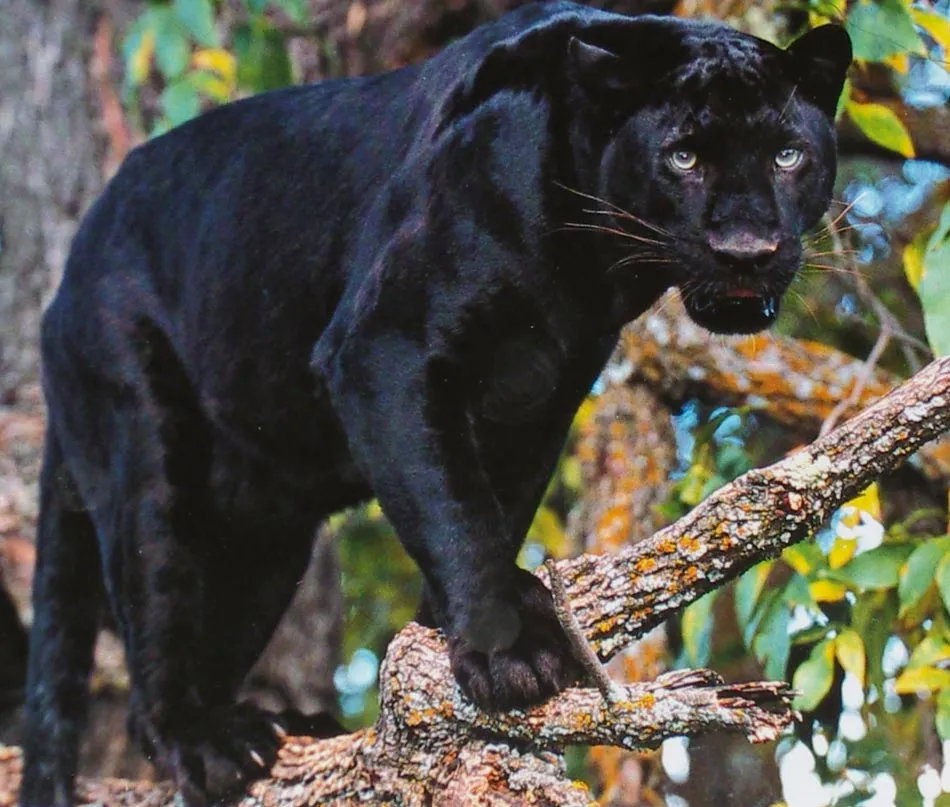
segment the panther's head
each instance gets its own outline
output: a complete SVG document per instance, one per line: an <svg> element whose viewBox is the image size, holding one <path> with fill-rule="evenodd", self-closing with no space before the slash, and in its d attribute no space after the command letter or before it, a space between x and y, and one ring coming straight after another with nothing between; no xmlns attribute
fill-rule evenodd
<svg viewBox="0 0 950 807"><path fill-rule="evenodd" d="M717 24L648 18L606 37L572 38L569 47L575 77L595 109L601 110L601 134L591 194L599 199L589 220L622 234L612 243L611 270L620 283L638 285L653 275L679 288L690 317L715 333L750 333L766 327L777 317L780 300L801 264L803 235L817 224L830 204L836 169L833 115L851 57L850 39L841 27L825 26L810 31L784 51L764 41Z"/></svg>

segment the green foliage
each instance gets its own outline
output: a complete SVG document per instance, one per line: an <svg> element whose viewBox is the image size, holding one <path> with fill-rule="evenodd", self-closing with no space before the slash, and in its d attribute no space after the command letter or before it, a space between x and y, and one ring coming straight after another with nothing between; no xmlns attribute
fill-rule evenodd
<svg viewBox="0 0 950 807"><path fill-rule="evenodd" d="M805 712L813 710L828 693L832 686L834 674L834 650L835 644L832 639L825 639L814 646L807 660L801 664L795 672L793 679L793 686L800 694L795 700L794 707Z"/></svg>
<svg viewBox="0 0 950 807"><path fill-rule="evenodd" d="M937 355L947 355L950 351L950 202L944 208L938 225L928 238L925 244L921 261L921 277L916 287L921 303L928 340Z"/></svg>
<svg viewBox="0 0 950 807"><path fill-rule="evenodd" d="M789 592L778 591L762 599L761 606L753 612L753 618L746 623L746 629L743 633L747 648L751 650L755 658L763 664L764 674L771 679L784 679L791 649L790 632L791 609Z"/></svg>
<svg viewBox="0 0 950 807"><path fill-rule="evenodd" d="M216 30L212 6L209 0L173 0L172 11L193 40L198 44L204 47L217 47L219 43L219 37Z"/></svg>
<svg viewBox="0 0 950 807"><path fill-rule="evenodd" d="M881 62L900 53L923 53L923 46L911 16L909 6L899 0L859 0L848 12L845 24L851 38L855 58L862 61Z"/></svg>
<svg viewBox="0 0 950 807"><path fill-rule="evenodd" d="M707 664L712 652L712 637L714 622L711 614L720 590L714 590L690 605L684 610L681 620L681 628L685 660L686 664L693 667L702 667Z"/></svg>
<svg viewBox="0 0 950 807"><path fill-rule="evenodd" d="M844 584L858 593L863 593L873 590L890 589L898 586L901 578L900 571L913 548L902 545L885 545L859 555L840 569L826 571L827 576Z"/></svg>
<svg viewBox="0 0 950 807"><path fill-rule="evenodd" d="M849 98L845 104L845 110L852 121L872 141L907 158L915 157L914 149L909 132L895 112L885 105L876 103L861 103Z"/></svg>
<svg viewBox="0 0 950 807"><path fill-rule="evenodd" d="M239 85L252 88L256 91L265 91L286 86L292 82L292 71L289 57L284 39L281 34L261 20L239 25L234 32L233 45L237 63L237 76Z"/></svg>
<svg viewBox="0 0 950 807"><path fill-rule="evenodd" d="M914 549L907 560L898 584L898 594L900 605L899 616L903 617L912 608L918 604L934 582L934 571L950 549L950 537L943 537L923 542Z"/></svg>
<svg viewBox="0 0 950 807"><path fill-rule="evenodd" d="M130 28L122 47L126 65L126 102L133 115L152 134L158 134L191 118L210 106L230 101L242 95L283 87L293 83L293 73L287 45L287 34L277 21L283 17L298 25L306 21L305 0L244 0L245 16L227 30L216 17L218 6L210 0L159 0L150 4ZM142 101L154 87L159 90L157 108L142 109Z"/></svg>
<svg viewBox="0 0 950 807"><path fill-rule="evenodd" d="M864 750L877 748L874 769L891 762L882 749L879 733L888 736L921 717L910 708L883 707L886 691L933 699L935 729L942 738L950 736L950 590L950 535L929 536L916 534L905 523L894 524L877 547L860 549L860 543L879 530L880 506L876 487L872 487L840 512L834 524L814 541L789 547L779 560L763 562L748 570L735 584L733 594L735 616L744 645L763 665L768 678L784 678L792 649L797 645L807 651L796 668L787 672L799 694L794 706L806 713L819 707L833 693L837 668L849 674L864 693L863 715L871 728L867 737L849 744L849 765L858 764ZM905 665L895 670L884 648L897 639L912 651ZM899 788L911 788L913 781L899 783ZM903 774L895 768L894 774L898 781ZM695 626L689 631L704 635ZM705 635L714 629L707 624Z"/></svg>
<svg viewBox="0 0 950 807"><path fill-rule="evenodd" d="M912 8L909 0L862 0L849 4L819 0L809 3L811 24L843 21L852 41L854 57L859 64L872 62L885 66L898 74L907 73L910 55L921 57L927 56L927 49L920 33L922 29L938 43L950 41L950 26L945 25L947 19L932 11ZM909 132L897 113L886 105L870 102L859 96L850 84L846 88L843 101L839 106L868 139L881 146L909 158L914 156L914 148Z"/></svg>
<svg viewBox="0 0 950 807"><path fill-rule="evenodd" d="M752 465L748 452L743 446L742 436L746 429L744 417L752 411L751 407L721 408L713 412L706 423L696 429L693 435L694 449L689 466L674 487L670 499L661 506L662 514L671 521L678 518L713 492L749 469Z"/></svg>

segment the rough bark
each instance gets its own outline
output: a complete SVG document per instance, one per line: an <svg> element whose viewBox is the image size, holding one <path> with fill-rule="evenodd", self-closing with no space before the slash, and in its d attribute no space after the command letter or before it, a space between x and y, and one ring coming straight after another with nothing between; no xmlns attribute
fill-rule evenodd
<svg viewBox="0 0 950 807"><path fill-rule="evenodd" d="M657 506L666 500L674 483L672 476L677 461L675 440L669 407L648 384L628 384L612 383L604 393L587 404L594 412L583 419L575 452L582 469L582 494L579 506L572 515L571 533L585 536L585 548L592 553L612 552L651 535L665 524Z"/></svg>
<svg viewBox="0 0 950 807"><path fill-rule="evenodd" d="M723 684L715 674L704 671L670 673L651 684L632 684L609 698L596 689L570 689L535 709L492 715L480 712L461 696L452 678L440 634L411 624L393 641L381 674L381 713L374 728L325 741L288 738L271 779L254 785L242 805L398 803L406 805L591 804L586 789L566 779L558 756L547 753L575 743L611 744L627 748L654 746L669 735L701 733L715 727L740 731L753 741L771 740L794 718L785 683ZM938 360L850 421L770 467L750 471L703 502L689 514L651 538L613 556L588 555L556 564L578 622L593 650L605 660L673 612L757 562L814 533L840 504L950 427L950 359ZM107 804L172 804L168 788L147 789L126 783L83 783L85 796ZM9 787L16 786L18 754L10 749L0 774Z"/></svg>
<svg viewBox="0 0 950 807"><path fill-rule="evenodd" d="M0 229L0 401L7 399L25 382L38 380L37 332L40 310L58 279L79 216L102 186L101 166L103 143L91 121L96 119L93 83L87 70L100 3L83 0L5 0L0 11Z"/></svg>

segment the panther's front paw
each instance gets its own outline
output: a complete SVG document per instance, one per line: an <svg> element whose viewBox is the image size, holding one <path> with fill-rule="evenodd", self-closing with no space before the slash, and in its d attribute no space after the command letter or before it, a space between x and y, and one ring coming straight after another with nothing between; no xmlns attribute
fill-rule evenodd
<svg viewBox="0 0 950 807"><path fill-rule="evenodd" d="M463 631L462 635L448 638L452 670L463 692L480 707L488 711L504 711L540 703L582 678L582 667L576 660L556 616L550 593L536 577L526 572L519 572L517 598L505 606L491 608L486 619L475 618L479 628L471 635ZM485 646L493 622L505 613L509 612L502 625L497 623L498 649L487 650Z"/></svg>
<svg viewBox="0 0 950 807"><path fill-rule="evenodd" d="M249 782L267 776L276 759L284 731L273 714L247 703L226 708L210 710L191 722L160 754L172 769L176 784L187 807L205 807L242 794Z"/></svg>

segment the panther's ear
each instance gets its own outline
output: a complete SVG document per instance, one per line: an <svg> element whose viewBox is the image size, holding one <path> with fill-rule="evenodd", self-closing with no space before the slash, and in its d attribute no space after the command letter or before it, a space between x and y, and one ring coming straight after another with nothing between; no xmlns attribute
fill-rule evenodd
<svg viewBox="0 0 950 807"><path fill-rule="evenodd" d="M836 105L844 83L847 71L852 61L852 51L850 37L843 27L835 25L825 25L811 30L790 45L787 51L791 58L793 76L799 92L831 118L835 116Z"/></svg>
<svg viewBox="0 0 950 807"><path fill-rule="evenodd" d="M571 73L579 86L596 95L628 88L631 82L628 74L625 77L621 58L611 51L583 41L572 35L568 42L568 57Z"/></svg>

